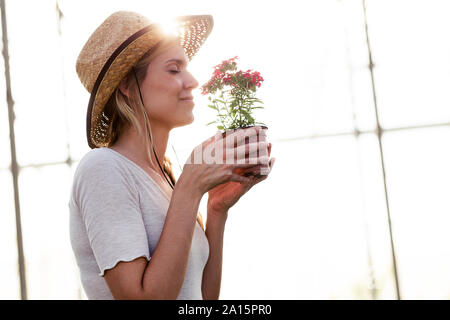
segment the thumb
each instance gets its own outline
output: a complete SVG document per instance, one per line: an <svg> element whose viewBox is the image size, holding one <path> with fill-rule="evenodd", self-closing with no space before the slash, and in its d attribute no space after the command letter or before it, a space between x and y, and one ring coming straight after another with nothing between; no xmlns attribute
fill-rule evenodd
<svg viewBox="0 0 450 320"><path fill-rule="evenodd" d="M273 157L270 162L270 169L272 169L276 160L276 159L277 158Z"/></svg>
<svg viewBox="0 0 450 320"><path fill-rule="evenodd" d="M240 183L245 184L251 182L251 178L248 178L244 176L238 175L239 174L232 173L232 174L229 179L229 181L239 182Z"/></svg>

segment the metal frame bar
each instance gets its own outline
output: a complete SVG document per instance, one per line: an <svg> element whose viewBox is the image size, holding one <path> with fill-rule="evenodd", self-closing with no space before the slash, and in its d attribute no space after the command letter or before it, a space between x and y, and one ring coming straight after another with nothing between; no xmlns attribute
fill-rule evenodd
<svg viewBox="0 0 450 320"><path fill-rule="evenodd" d="M372 91L374 105L376 118L376 123L377 127L376 130L382 168L384 188L386 205L391 249L393 267L395 284L397 299L401 301L401 294L400 290L399 279L395 249L392 227L388 193L387 188L385 165L383 150L382 139L381 139L383 132L380 125L379 118L379 113L377 103L377 99L373 67L374 67L373 62L370 42L368 28L366 10L366 1L362 0L364 15L364 23L367 47L368 48L369 66L370 73L371 77Z"/></svg>
<svg viewBox="0 0 450 320"><path fill-rule="evenodd" d="M443 127L450 126L450 122L445 123L437 123L421 125L401 127L383 128L378 122L377 128L373 130L360 130L356 128L352 131L343 132L326 134L315 134L296 137L290 138L276 139L272 141L276 142L286 142L302 140L315 139L334 137L341 136L348 136L353 135L357 136L361 134L377 134L377 131L382 132L380 133L408 130L437 127Z"/></svg>
<svg viewBox="0 0 450 320"><path fill-rule="evenodd" d="M446 123L437 123L424 125L410 126L405 127L383 128L379 125L378 129L372 130L359 130L355 128L353 131L344 132L327 134L317 134L294 137L292 138L274 139L273 142L279 142L281 143L286 142L317 139L334 137L341 136L358 136L362 134L377 134L377 131L382 132L380 133L408 130L437 127L443 127L450 126L450 122ZM48 162L36 164L31 164L20 166L20 168L38 168L48 166L66 164L71 166L75 163L80 161L82 159L72 159L69 154L67 159L63 161ZM11 170L11 166L7 168L0 168L0 170ZM178 149L183 151L186 149Z"/></svg>
<svg viewBox="0 0 450 320"><path fill-rule="evenodd" d="M26 277L22 230L20 208L18 181L19 167L17 162L14 125L15 114L14 113L14 102L12 98L11 89L9 58L8 39L7 25L5 7L5 1L1 0L0 2L2 26L3 53L5 69L6 93L8 108L8 112L10 136L11 165L10 168L12 173L14 193L15 214L18 255L18 263L20 283L21 300L27 300L27 292Z"/></svg>

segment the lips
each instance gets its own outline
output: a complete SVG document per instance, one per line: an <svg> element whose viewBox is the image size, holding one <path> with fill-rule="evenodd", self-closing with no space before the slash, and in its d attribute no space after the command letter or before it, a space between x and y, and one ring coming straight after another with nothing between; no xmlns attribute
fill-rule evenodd
<svg viewBox="0 0 450 320"><path fill-rule="evenodd" d="M190 96L185 98L179 99L182 100L193 100L193 96Z"/></svg>

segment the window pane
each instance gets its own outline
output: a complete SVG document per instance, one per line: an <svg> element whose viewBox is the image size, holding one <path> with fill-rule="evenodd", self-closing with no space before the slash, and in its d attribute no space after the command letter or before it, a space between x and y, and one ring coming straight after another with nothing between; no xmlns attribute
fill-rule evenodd
<svg viewBox="0 0 450 320"><path fill-rule="evenodd" d="M9 47L12 94L15 104L16 119L15 123L16 143L18 161L21 165L51 161L64 160L67 156L66 143L67 137L65 123L65 116L63 98L61 64L61 53L57 44L57 34L55 8L55 3L47 1L13 1L7 3ZM39 14L27 15L26 21L32 28L23 28L24 19L22 19L24 6L28 12L39 12ZM42 49L45 43L45 50Z"/></svg>
<svg viewBox="0 0 450 320"><path fill-rule="evenodd" d="M379 171L374 140L365 139L362 161L367 161L362 168L366 180L362 185L359 166L358 145L352 136L299 141L274 144L273 155L278 159L273 171L267 181L256 186L230 211L224 247L224 276L221 298L290 299L371 299L370 290L368 255L368 240L371 247L371 257L379 291L378 297L392 298L390 271L389 239L386 232L385 208L383 201L381 180L376 175ZM371 223L370 238L366 231L364 223ZM368 222L364 221L364 215L368 216ZM363 204L362 187L365 195Z"/></svg>
<svg viewBox="0 0 450 320"><path fill-rule="evenodd" d="M342 15L336 13L341 13L341 5L336 2L284 2L284 6L274 6L268 1L261 9L261 14L253 16L253 24L258 23L257 40L252 47L245 45L247 38L240 38L243 47L248 49L249 60L255 60L265 79L262 91L266 107L265 111L274 139L307 135L315 133L326 133L352 130L353 123L349 82L349 58L344 40L345 35ZM260 24L261 18L271 20L273 15L284 16L283 20L278 20L276 26L270 23ZM275 43L268 45L266 34L277 34ZM241 26L236 24L234 34L239 34ZM251 28L248 33L256 34Z"/></svg>
<svg viewBox="0 0 450 320"><path fill-rule="evenodd" d="M346 80L350 96L349 103L352 109L355 127L362 131L374 130L376 126L375 112L374 111L372 89L372 83L370 75L368 50L364 25L364 14L361 1L337 1L340 8L338 11L343 27L343 37L339 39L344 47L344 60L347 67L346 74L349 80Z"/></svg>
<svg viewBox="0 0 450 320"><path fill-rule="evenodd" d="M397 252L401 286L404 299L450 299L450 276L448 270L450 270L450 235L448 231L450 224L449 214L450 210L449 192L450 188L450 149L447 144L450 139L450 127L443 128L412 130L401 132L386 133L383 140L385 148L386 171L390 201L392 224Z"/></svg>
<svg viewBox="0 0 450 320"><path fill-rule="evenodd" d="M374 129L375 124L369 75L367 71L368 57L361 14L362 9L360 4L356 5L352 2L298 2L284 1L283 5L275 6L270 2L258 2L258 15L248 15L254 8L255 2L238 2L241 9L236 12L234 5L216 9L214 36L209 39L200 53L201 57L192 63L193 73L202 85L211 76L212 66L225 59L239 55L238 66L244 69L250 68L260 71L265 80L257 95L264 101L265 109L257 112L257 119L268 124L274 139L303 136L315 133L330 133L354 130L354 117L358 127L362 130ZM216 118L216 112L206 107L208 103L207 97L196 96L195 123L187 128L177 128L173 133L198 131L202 133L195 136L197 141L202 137L206 140L204 124ZM285 17L274 24L260 23L265 19L272 20L274 15ZM232 13L240 23L232 24L227 23L227 16ZM267 43L267 34L277 34L274 44ZM177 137L177 141L184 141L192 136L180 133ZM258 32L254 32L254 25L258 25ZM213 129L208 136L215 134Z"/></svg>
<svg viewBox="0 0 450 320"><path fill-rule="evenodd" d="M79 3L69 1L59 2L61 8L64 15L61 28L63 36L61 40L61 49L64 56L64 64L65 92L66 96L65 101L67 107L68 119L68 139L70 142L70 154L73 159L78 160L86 153L90 150L87 143L86 132L86 115L89 99L89 94L80 81L75 69L76 61L79 53L90 34L97 26L92 22L100 23L101 18L101 10L97 7L93 16L86 14L91 11ZM103 3L103 10L109 6ZM94 6L98 4L91 3Z"/></svg>
<svg viewBox="0 0 450 320"><path fill-rule="evenodd" d="M381 124L385 127L407 126L437 122L448 122L450 118L450 90L450 45L447 40L450 35L450 21L447 16L450 11L450 3L446 1L404 1L368 1L367 10L369 29L374 60L378 103Z"/></svg>
<svg viewBox="0 0 450 320"><path fill-rule="evenodd" d="M19 181L21 192L21 198L23 223L24 245L26 260L28 295L29 299L76 299L79 295L78 271L71 246L68 228L69 224L69 213L68 205L71 182L71 171L67 165L55 165L37 169L33 168L22 169Z"/></svg>
<svg viewBox="0 0 450 320"><path fill-rule="evenodd" d="M357 141L359 150L359 156L361 188L360 189L363 220L364 229L367 230L368 242L368 263L372 265L371 271L373 274L372 282L368 285L373 289L371 296L376 299L394 299L396 298L391 245L389 232L386 201L382 170L378 139L375 134L362 134Z"/></svg>

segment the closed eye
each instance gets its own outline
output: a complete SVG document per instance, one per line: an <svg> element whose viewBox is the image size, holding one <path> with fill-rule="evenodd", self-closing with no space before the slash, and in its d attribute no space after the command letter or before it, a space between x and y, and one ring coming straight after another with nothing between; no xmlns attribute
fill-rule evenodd
<svg viewBox="0 0 450 320"><path fill-rule="evenodd" d="M174 73L178 73L181 71L171 70L169 72Z"/></svg>

